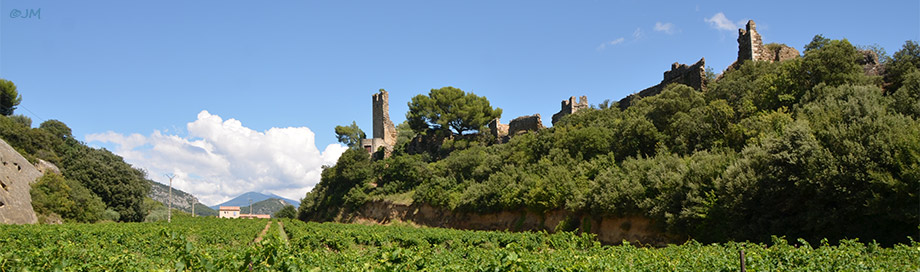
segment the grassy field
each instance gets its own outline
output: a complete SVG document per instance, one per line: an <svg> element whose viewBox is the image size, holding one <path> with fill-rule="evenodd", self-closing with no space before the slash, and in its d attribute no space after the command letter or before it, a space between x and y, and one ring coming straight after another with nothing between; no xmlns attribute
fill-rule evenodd
<svg viewBox="0 0 920 272"><path fill-rule="evenodd" d="M692 242L660 248L652 248L626 244L615 246L601 245L590 236L567 233L550 234L529 232L521 233L470 231L404 226L374 226L331 223L309 223L293 220L252 220L178 217L173 222L42 225L0 225L0 271L41 270L104 270L127 271L145 270L240 271L501 271L738 271L740 267L739 252L744 249L747 271L776 271L799 270L822 271L913 271L920 269L920 243L883 248L873 243L845 240L834 244L809 245L798 240L794 246L780 238L770 245L734 242L708 245Z"/></svg>

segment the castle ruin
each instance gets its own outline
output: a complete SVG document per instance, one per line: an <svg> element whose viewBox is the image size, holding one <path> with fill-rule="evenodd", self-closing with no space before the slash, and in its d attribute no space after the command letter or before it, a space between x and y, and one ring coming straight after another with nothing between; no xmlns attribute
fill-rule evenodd
<svg viewBox="0 0 920 272"><path fill-rule="evenodd" d="M728 67L737 69L746 60L778 62L796 58L800 55L799 51L792 47L782 44L770 44L764 45L761 36L756 30L756 25L753 20L749 20L744 29L738 29L738 45L739 49L737 59L735 63Z"/></svg>
<svg viewBox="0 0 920 272"><path fill-rule="evenodd" d="M586 96L581 96L577 102L575 96L571 96L568 100L563 100L561 103L561 110L557 113L552 116L552 124L554 125L563 117L567 115L572 114L582 109L588 108L589 106Z"/></svg>
<svg viewBox="0 0 920 272"><path fill-rule="evenodd" d="M389 116L388 94L384 89L380 89L378 93L372 95L372 114L373 138L369 139L362 139L361 145L368 153L372 154L377 151L383 146L388 154L396 144L397 132L395 127Z"/></svg>
<svg viewBox="0 0 920 272"><path fill-rule="evenodd" d="M699 91L704 90L706 82L705 65L705 59L701 58L700 60L692 65L680 64L676 62L672 64L670 70L664 72L662 81L656 85L645 89L637 93L632 94L624 98L618 102L618 106L622 109L629 107L634 99L656 95L663 91L666 86L674 83L687 85Z"/></svg>

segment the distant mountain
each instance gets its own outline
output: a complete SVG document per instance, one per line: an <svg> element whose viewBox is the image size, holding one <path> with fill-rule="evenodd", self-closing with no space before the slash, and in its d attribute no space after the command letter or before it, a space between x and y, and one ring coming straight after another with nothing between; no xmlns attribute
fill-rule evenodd
<svg viewBox="0 0 920 272"><path fill-rule="evenodd" d="M268 195L255 192L248 192L230 200L226 202L211 206L210 207L215 210L219 208L219 206L239 206L241 207L250 205L250 198L253 204L265 200L272 198L282 200L288 204L289 204L299 208L300 202L292 200L273 194L268 194ZM257 211L259 209L252 208Z"/></svg>
<svg viewBox="0 0 920 272"><path fill-rule="evenodd" d="M209 207L199 202L195 196L180 190L173 188L172 191L172 208L191 213L192 211L192 202L195 206L195 214L201 216L215 216L218 214L216 210ZM168 205L169 186L156 182L147 180L151 185L151 189L148 195L151 198L166 205Z"/></svg>

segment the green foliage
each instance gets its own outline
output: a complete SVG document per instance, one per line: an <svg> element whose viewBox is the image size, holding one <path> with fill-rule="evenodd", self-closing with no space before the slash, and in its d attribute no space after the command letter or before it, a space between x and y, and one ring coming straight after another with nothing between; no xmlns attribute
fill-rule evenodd
<svg viewBox="0 0 920 272"><path fill-rule="evenodd" d="M12 115L17 106L21 103L22 97L18 92L16 87L14 83L8 80L0 78L0 115L7 116Z"/></svg>
<svg viewBox="0 0 920 272"><path fill-rule="evenodd" d="M472 93L468 93L453 87L444 87L439 89L432 89L427 96L423 95L416 95L409 103L409 111L406 116L408 122L411 128L419 133L425 132L428 128L443 131L451 131L461 136L465 131L480 130L492 120L501 117L502 110L498 108L493 109L486 98L478 96Z"/></svg>
<svg viewBox="0 0 920 272"><path fill-rule="evenodd" d="M291 220L238 220L181 216L174 217L170 224L164 221L149 223L37 225L0 225L0 271L84 270L277 271L734 271L740 268L739 251L745 251L745 268L754 271L916 271L919 267L920 245L916 242L888 247L851 240L842 240L832 245L826 242L813 245L803 240L795 242L773 237L766 243L745 243L703 244L694 241L665 247L640 247L625 242L621 245L600 245L591 234L568 232L549 233L541 232L488 232L402 226L376 226L330 223L307 223Z"/></svg>
<svg viewBox="0 0 920 272"><path fill-rule="evenodd" d="M339 142L349 147L354 148L361 148L361 140L366 138L366 134L360 129L354 121L353 121L351 125L345 126L336 126L335 131L336 137Z"/></svg>
<svg viewBox="0 0 920 272"><path fill-rule="evenodd" d="M913 117L915 119L920 119L920 70L914 70L905 76L901 86L892 96L894 101L893 106L896 111L905 115Z"/></svg>
<svg viewBox="0 0 920 272"><path fill-rule="evenodd" d="M48 173L41 177L37 182L32 184L30 192L33 208L36 213L47 215L54 214L59 216L67 222L75 222L92 223L106 218L108 212L100 198L87 189L78 182L72 180L66 179L60 175L53 173Z"/></svg>
<svg viewBox="0 0 920 272"><path fill-rule="evenodd" d="M337 209L341 207L345 202L344 197L349 191L358 186L363 186L371 180L372 174L372 164L366 151L358 149L349 149L342 154L335 166L329 167L325 167L321 175L322 177L320 183L302 199L298 211L298 218L304 220L308 219L319 220L331 220L337 213Z"/></svg>
<svg viewBox="0 0 920 272"><path fill-rule="evenodd" d="M292 205L285 205L284 207L273 215L274 218L286 218L293 219L297 218L297 208L296 208Z"/></svg>
<svg viewBox="0 0 920 272"><path fill-rule="evenodd" d="M12 115L8 117L13 120L15 122L26 128L30 128L32 124L32 120L28 117L23 115Z"/></svg>
<svg viewBox="0 0 920 272"><path fill-rule="evenodd" d="M142 203L150 188L146 179L146 175L143 171L133 168L120 157L104 149L94 149L81 144L70 138L66 140L68 148L64 152L61 165L64 170L64 177L78 181L84 186L100 197L106 205L119 213L121 221L136 222L143 221L145 214Z"/></svg>
<svg viewBox="0 0 920 272"><path fill-rule="evenodd" d="M908 76L915 71L920 70L920 45L915 41L907 40L901 50L897 51L892 57L891 61L885 65L885 82L890 85L886 88L889 92L898 91L908 78Z"/></svg>
<svg viewBox="0 0 920 272"><path fill-rule="evenodd" d="M374 164L373 170L352 180L324 172L322 183L344 185L332 191L329 186L320 186L306 196L305 203L319 203L330 214L340 211L345 197L351 210L366 202L412 192L412 204L422 203L453 212L529 212L542 213L563 210L573 213L603 216L635 216L650 219L661 232L712 242L743 240L769 242L773 234L801 238L814 243L825 239L861 238L888 245L920 238L917 234L920 202L920 126L920 70L913 68L901 77L902 86L896 91L883 92L876 78L867 77L858 63L862 56L847 40L829 40L819 35L807 46L804 57L776 63L751 61L726 72L703 93L679 84L667 86L659 95L636 100L630 108L586 109L560 119L552 128L513 137L506 143L462 146L437 156L411 156L398 152L372 163L343 156L335 169L365 169ZM910 63L910 48L897 52L888 66ZM414 129L442 129L448 126L416 121ZM418 106L430 102L430 97L418 96Z"/></svg>

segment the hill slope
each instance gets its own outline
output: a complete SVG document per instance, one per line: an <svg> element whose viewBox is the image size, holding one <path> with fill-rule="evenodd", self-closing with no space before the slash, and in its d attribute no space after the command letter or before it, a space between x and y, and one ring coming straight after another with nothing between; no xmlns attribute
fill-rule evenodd
<svg viewBox="0 0 920 272"><path fill-rule="evenodd" d="M201 216L217 216L217 211L199 202L195 196L180 190L173 188L172 193L172 207L179 210L190 213L192 212L192 202L195 206L195 214ZM148 180L150 184L151 189L148 195L151 198L166 205L169 205L167 201L169 192L169 186L156 182Z"/></svg>

